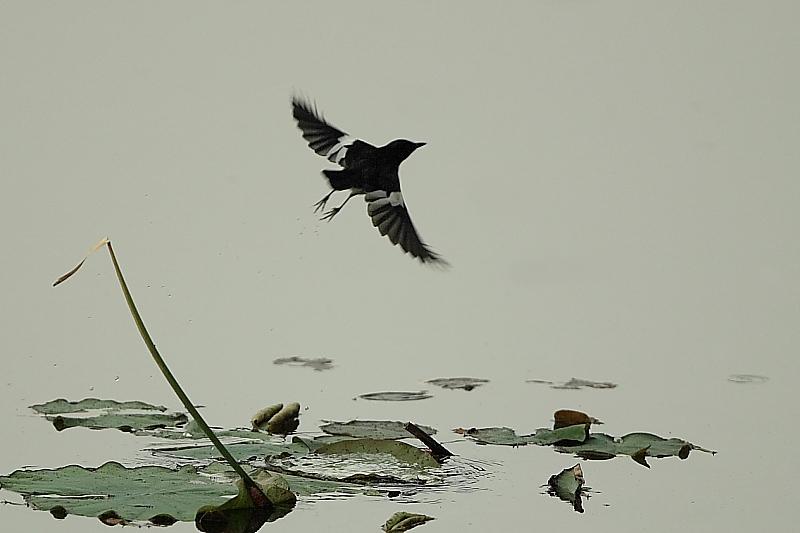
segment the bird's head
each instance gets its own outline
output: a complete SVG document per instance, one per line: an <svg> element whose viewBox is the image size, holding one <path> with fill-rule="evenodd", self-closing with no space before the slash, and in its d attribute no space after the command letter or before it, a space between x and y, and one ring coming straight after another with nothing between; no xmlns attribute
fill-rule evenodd
<svg viewBox="0 0 800 533"><path fill-rule="evenodd" d="M404 139L399 139L391 142L384 147L384 151L393 155L399 163L401 162L417 149L427 144L423 142L415 142Z"/></svg>

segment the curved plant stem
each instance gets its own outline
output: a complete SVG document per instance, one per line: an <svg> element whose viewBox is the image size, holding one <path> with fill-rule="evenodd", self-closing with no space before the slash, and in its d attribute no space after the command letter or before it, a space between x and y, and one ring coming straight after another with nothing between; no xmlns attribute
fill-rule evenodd
<svg viewBox="0 0 800 533"><path fill-rule="evenodd" d="M141 318L136 308L131 294L127 286L116 258L110 240L107 244L116 273L128 306L140 333L146 345L157 365L173 390L179 398L184 406L205 434L228 463L241 478L246 487L250 490L261 490L224 446L201 416L173 375L160 355Z"/></svg>

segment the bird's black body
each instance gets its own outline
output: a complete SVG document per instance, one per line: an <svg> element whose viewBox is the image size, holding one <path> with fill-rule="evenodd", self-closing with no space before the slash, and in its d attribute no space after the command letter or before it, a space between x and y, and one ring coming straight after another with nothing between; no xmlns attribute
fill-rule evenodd
<svg viewBox="0 0 800 533"><path fill-rule="evenodd" d="M323 209L333 192L350 190L350 194L342 205L326 212L322 219L332 219L352 196L363 194L368 203L367 212L382 235L388 236L393 244L399 244L403 250L425 263L447 264L439 255L429 249L421 240L414 227L405 205L400 186L398 167L410 154L426 143L417 143L403 139L395 140L382 147L377 147L360 140L351 140L347 134L327 123L308 102L295 96L293 100L293 115L310 147L318 154L341 166L342 170L322 170L333 190L316 204L316 210Z"/></svg>

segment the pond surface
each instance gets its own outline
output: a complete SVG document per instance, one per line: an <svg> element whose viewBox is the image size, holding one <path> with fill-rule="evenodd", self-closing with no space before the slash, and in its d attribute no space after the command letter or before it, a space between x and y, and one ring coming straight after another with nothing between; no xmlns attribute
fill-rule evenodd
<svg viewBox="0 0 800 533"><path fill-rule="evenodd" d="M136 400L181 409L138 337L105 251L95 253L74 278L56 288L50 286L102 237L110 236L134 297L160 351L212 426L245 426L256 411L275 402L301 402L300 432L313 435L324 420L379 419L427 424L458 458L483 470L468 483L400 503L380 496L301 499L295 510L262 531L374 531L399 509L436 517L417 531L586 528L602 531L745 531L790 529L791 483L800 473L794 456L779 452L800 435L792 419L800 370L800 186L800 113L797 18L800 6L647 6L624 3L511 3L495 9L440 2L430 6L341 4L205 6L152 4L52 5L8 1L2 24L5 154L0 160L4 299L0 475L24 468L148 463L144 440L116 431L56 430L28 407L61 397ZM378 234L356 198L331 223L319 222L311 207L329 189L318 173L329 164L308 149L290 115L292 93L308 94L334 125L379 145L399 137L428 142L402 165L403 194L422 237L453 266L442 272L419 264ZM586 462L545 447L479 446L451 430L505 425L522 434L550 426L556 409L577 409L605 422L595 429L616 437L638 431L679 438L719 453L649 460L649 470L628 457ZM107 531L98 520L71 516L62 521L22 506L19 495L0 489L0 529L49 532ZM549 477L580 462L589 495L582 513L543 492ZM426 381L454 376L489 380L470 390L446 390ZM374 401L362 394L424 391L432 397L415 401ZM272 362L291 357L332 360L330 370ZM555 388L573 378L614 383L614 388ZM178 523L172 531L195 531L193 523Z"/></svg>

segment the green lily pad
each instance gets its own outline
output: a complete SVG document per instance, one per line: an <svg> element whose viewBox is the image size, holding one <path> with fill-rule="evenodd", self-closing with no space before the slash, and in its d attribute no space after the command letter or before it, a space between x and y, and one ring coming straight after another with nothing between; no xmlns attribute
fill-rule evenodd
<svg viewBox="0 0 800 533"><path fill-rule="evenodd" d="M599 433L591 435L587 441L577 446L559 447L555 450L564 453L571 453L586 459L601 459L612 458L618 455L629 455L638 463L649 468L645 457L663 458L675 456L685 460L693 449L713 454L717 453L700 447L681 439L675 438L666 439L649 433L632 433L616 439L608 435Z"/></svg>
<svg viewBox="0 0 800 533"><path fill-rule="evenodd" d="M486 428L463 430L456 430L480 444L519 446L529 444L544 445L555 445L558 452L571 453L584 459L599 460L610 459L620 455L630 456L639 463L649 468L645 457L654 457L661 458L675 456L685 460L693 449L713 454L717 453L676 438L667 439L648 433L633 433L617 438L601 433L588 433L589 424L580 424L551 430L546 428L538 429L534 434L520 436L512 429L504 427L500 428Z"/></svg>
<svg viewBox="0 0 800 533"><path fill-rule="evenodd" d="M41 404L35 404L30 407L39 413L47 415L88 412L94 410L112 410L116 411L127 410L157 411L164 412L168 409L163 406L157 406L139 401L135 401L121 402L113 400L103 400L95 398L89 398L78 401L69 401L65 399L57 399Z"/></svg>
<svg viewBox="0 0 800 533"><path fill-rule="evenodd" d="M315 453L322 454L385 454L390 455L404 462L416 464L423 467L437 468L441 465L427 452L409 444L394 440L364 438L364 439L344 440L326 445L318 449Z"/></svg>
<svg viewBox="0 0 800 533"><path fill-rule="evenodd" d="M370 400L389 401L411 401L422 400L432 398L426 391L412 392L405 392L395 391L393 392L380 392L363 394L358 396L358 398Z"/></svg>
<svg viewBox="0 0 800 533"><path fill-rule="evenodd" d="M147 466L128 468L116 462L108 462L97 468L86 468L74 465L53 469L31 470L18 470L7 476L0 476L0 487L22 494L27 504L36 509L49 511L55 508L62 508L69 514L95 517L112 510L125 521L147 521L156 515L169 515L180 521L193 521L197 510L202 506L224 501L237 493L234 473L222 475L214 472L217 467L199 470L192 466L185 466L177 470L159 466Z"/></svg>
<svg viewBox="0 0 800 533"><path fill-rule="evenodd" d="M409 438L413 436L404 428L404 423L397 421L381 421L359 420L353 420L345 423L329 421L319 427L324 432L333 435L342 435L357 438L394 439ZM430 435L437 433L436 429L426 426L418 426Z"/></svg>
<svg viewBox="0 0 800 533"><path fill-rule="evenodd" d="M296 437L290 442L250 442L228 443L226 448L238 462L278 472L285 476L294 492L300 496L324 493L340 493L349 494L366 492L364 486L378 484L422 484L441 481L441 475L432 473L439 469L440 464L427 452L406 443L388 440L358 439L330 435L313 438ZM206 461L219 458L219 454L213 446L190 444L177 446L149 448L155 455L188 460Z"/></svg>
<svg viewBox="0 0 800 533"><path fill-rule="evenodd" d="M239 463L248 463L252 460L263 460L268 457L280 455L290 455L294 457L301 457L310 452L309 447L299 438L290 443L284 442L256 440L241 442L228 442L224 446ZM181 443L176 441L175 445L167 446L154 446L147 449L155 455L203 461L220 460L222 455L210 444L198 444L194 442Z"/></svg>
<svg viewBox="0 0 800 533"><path fill-rule="evenodd" d="M583 442L587 435L587 424L580 424L551 430L544 428L538 429L534 434L518 436L513 429L505 427L495 428L475 428L457 431L474 440L479 444L485 444L515 446L521 446L532 444L543 446L565 442Z"/></svg>
<svg viewBox="0 0 800 533"><path fill-rule="evenodd" d="M122 431L131 432L161 428L175 428L188 422L187 416L182 413L165 413L166 408L162 406L157 406L138 401L126 402L90 398L75 402L70 402L64 399L58 399L42 404L37 404L30 407L37 412L44 415L46 419L50 421L58 431L73 427L87 427L91 429L98 429L115 428ZM63 416L69 414L74 415L79 414L83 416Z"/></svg>

